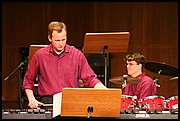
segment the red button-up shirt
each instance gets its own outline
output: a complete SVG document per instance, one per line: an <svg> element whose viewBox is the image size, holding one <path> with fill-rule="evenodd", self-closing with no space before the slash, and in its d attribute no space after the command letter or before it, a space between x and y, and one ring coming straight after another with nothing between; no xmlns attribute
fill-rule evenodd
<svg viewBox="0 0 180 121"><path fill-rule="evenodd" d="M22 88L25 89L29 89L33 90L34 88L34 82L38 74L39 74L38 85L38 93L40 96L51 95L61 92L64 87L77 88L79 87L79 79L81 79L84 81L84 85L87 87L94 87L98 82L102 82L97 78L97 76L94 72L90 67L87 60L82 52L74 47L66 44L64 52L59 56L53 52L51 44L46 47L40 49L35 52L28 66L27 71L24 77Z"/></svg>
<svg viewBox="0 0 180 121"><path fill-rule="evenodd" d="M137 100L139 100L148 96L152 96L157 95L157 89L155 84L152 78L149 77L145 75L144 71L143 73L136 77L137 78L141 80L139 83L133 84L126 84L126 86L124 92L125 95L136 96L137 96Z"/></svg>

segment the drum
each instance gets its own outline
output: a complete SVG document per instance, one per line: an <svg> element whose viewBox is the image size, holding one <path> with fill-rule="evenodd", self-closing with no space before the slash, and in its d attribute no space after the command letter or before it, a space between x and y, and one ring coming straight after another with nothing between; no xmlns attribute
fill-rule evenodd
<svg viewBox="0 0 180 121"><path fill-rule="evenodd" d="M147 97L142 99L138 101L139 108L142 110L145 110L149 113L161 113L162 111L163 109L164 111L165 104L164 106L165 98L166 97L160 96L149 96Z"/></svg>
<svg viewBox="0 0 180 121"><path fill-rule="evenodd" d="M173 96L167 99L166 100L166 108L170 110L171 113L176 112L178 112L178 96Z"/></svg>
<svg viewBox="0 0 180 121"><path fill-rule="evenodd" d="M122 94L121 101L121 106L120 110L121 108L121 113L131 113L135 107L136 103L136 100L133 99L133 96L123 95Z"/></svg>

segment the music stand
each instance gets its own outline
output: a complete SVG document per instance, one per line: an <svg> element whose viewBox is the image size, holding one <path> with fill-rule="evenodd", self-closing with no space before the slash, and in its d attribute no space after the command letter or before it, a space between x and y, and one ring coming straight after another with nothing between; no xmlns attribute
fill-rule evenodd
<svg viewBox="0 0 180 121"><path fill-rule="evenodd" d="M64 117L84 117L88 118L99 117L106 117L119 118L120 116L121 100L122 90L120 89L116 89L110 88L112 89L94 88L63 88L62 93L61 112L61 116Z"/></svg>
<svg viewBox="0 0 180 121"><path fill-rule="evenodd" d="M86 33L85 35L84 42L84 46L82 51L85 53L92 53L103 52L105 56L105 86L107 86L107 70L108 66L107 63L109 59L108 52L116 53L123 52L127 52L128 48L129 41L130 35L130 33L128 32L108 32L106 33Z"/></svg>
<svg viewBox="0 0 180 121"><path fill-rule="evenodd" d="M28 65L30 61L35 52L39 49L45 47L49 45L32 45L34 44L30 45L29 54L28 61Z"/></svg>

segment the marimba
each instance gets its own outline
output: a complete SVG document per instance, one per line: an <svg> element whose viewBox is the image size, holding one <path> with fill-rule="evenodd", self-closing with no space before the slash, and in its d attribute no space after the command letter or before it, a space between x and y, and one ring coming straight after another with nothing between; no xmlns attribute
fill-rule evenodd
<svg viewBox="0 0 180 121"><path fill-rule="evenodd" d="M18 109L5 109L7 110L2 110L2 119L52 119L52 110L44 111L46 110L40 109L22 109L22 111L21 111ZM132 113L125 113L121 114L120 112L120 115L119 119L178 119L178 113L172 113L169 111L162 111L161 114L153 113L153 114L148 113L145 111L139 111L135 113L131 112ZM60 115L59 119L69 119L84 118L84 119L87 117L61 117ZM99 118L101 118L100 116ZM93 116L92 117L93 119Z"/></svg>

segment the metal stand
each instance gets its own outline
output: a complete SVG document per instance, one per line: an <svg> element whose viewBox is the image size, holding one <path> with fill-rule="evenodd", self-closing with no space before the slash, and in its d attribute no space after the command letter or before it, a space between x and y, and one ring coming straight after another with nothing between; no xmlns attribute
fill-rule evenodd
<svg viewBox="0 0 180 121"><path fill-rule="evenodd" d="M159 70L157 75L158 76L154 77L154 82L157 87L161 87L160 86L158 83L159 78L158 77L162 71L163 70Z"/></svg>
<svg viewBox="0 0 180 121"><path fill-rule="evenodd" d="M21 112L22 110L22 83L23 79L22 75L23 75L24 66L21 66L19 70L19 104Z"/></svg>
<svg viewBox="0 0 180 121"><path fill-rule="evenodd" d="M12 72L11 71L10 75L7 76L4 80L5 83L18 69L19 71L19 100L20 110L22 110L22 96L21 98L22 91L22 87L21 89L22 84L22 80L23 76L22 78L23 75L22 75L24 68L24 66L27 62L27 58L25 61L21 62L17 68Z"/></svg>
<svg viewBox="0 0 180 121"><path fill-rule="evenodd" d="M126 87L127 81L127 79L128 75L123 75L123 77L124 81L122 85L122 89Z"/></svg>
<svg viewBox="0 0 180 121"><path fill-rule="evenodd" d="M88 112L87 117L88 119L92 118L92 114L91 114L93 111L93 107L92 106L88 106L87 111Z"/></svg>

